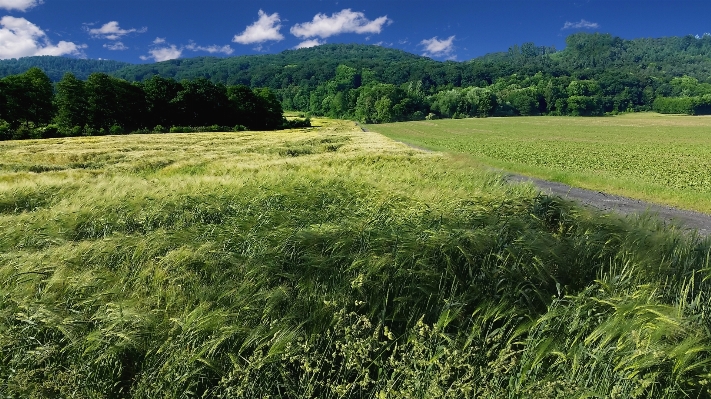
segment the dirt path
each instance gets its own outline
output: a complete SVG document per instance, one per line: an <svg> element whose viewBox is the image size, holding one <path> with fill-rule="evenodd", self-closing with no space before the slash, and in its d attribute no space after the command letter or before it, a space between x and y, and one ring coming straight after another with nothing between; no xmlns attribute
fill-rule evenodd
<svg viewBox="0 0 711 399"><path fill-rule="evenodd" d="M586 206L592 207L605 212L616 212L626 215L643 213L648 212L655 215L667 223L675 223L691 231L697 230L700 235L707 236L711 235L711 215L690 211L683 210L667 206L652 204L647 202L585 189L576 188L560 183L543 180L515 174L507 174L507 181L514 183L530 182L544 194L558 196L576 201Z"/></svg>

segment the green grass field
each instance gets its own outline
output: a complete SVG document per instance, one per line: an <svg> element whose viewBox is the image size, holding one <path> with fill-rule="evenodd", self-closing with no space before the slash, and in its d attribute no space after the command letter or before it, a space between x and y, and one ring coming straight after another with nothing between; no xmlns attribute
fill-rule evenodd
<svg viewBox="0 0 711 399"><path fill-rule="evenodd" d="M498 118L425 121L368 126L373 130L395 139L432 149L468 154L484 165L567 184L707 213L711 213L711 118L678 116L644 113L602 118L547 117L523 118Z"/></svg>
<svg viewBox="0 0 711 399"><path fill-rule="evenodd" d="M364 133L350 122L320 120L318 128L278 132L140 135L0 142L0 398L526 398L706 398L711 394L711 309L708 280L710 243L645 219L626 219L598 214L552 197L539 196L527 185L511 186L470 158L418 151L374 133Z"/></svg>

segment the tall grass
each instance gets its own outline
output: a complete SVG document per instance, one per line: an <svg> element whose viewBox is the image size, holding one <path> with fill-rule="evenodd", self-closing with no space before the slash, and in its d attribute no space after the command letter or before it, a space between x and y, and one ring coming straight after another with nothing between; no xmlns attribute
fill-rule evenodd
<svg viewBox="0 0 711 399"><path fill-rule="evenodd" d="M556 397L709 397L709 242L646 219L627 219L591 212L555 198L536 196L530 186L511 186L466 160L413 150L373 133L360 133L351 124L323 121L321 128L306 131L85 138L1 143L0 212L0 394L6 397L212 397L216 398L291 397L295 398Z"/></svg>

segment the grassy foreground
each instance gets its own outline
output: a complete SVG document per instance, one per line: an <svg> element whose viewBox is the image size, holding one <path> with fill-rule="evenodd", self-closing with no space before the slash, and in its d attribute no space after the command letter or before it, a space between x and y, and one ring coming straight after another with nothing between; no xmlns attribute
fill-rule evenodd
<svg viewBox="0 0 711 399"><path fill-rule="evenodd" d="M664 229L649 220L625 220L593 213L550 198L535 196L529 186L514 186L462 159L417 151L373 133L361 133L350 123L325 121L323 127L301 131L102 137L0 143L0 397L145 398L209 397L216 398L433 398L510 398L573 397L647 398L709 397L711 299L708 280L709 242Z"/></svg>
<svg viewBox="0 0 711 399"><path fill-rule="evenodd" d="M428 148L469 154L484 164L511 171L577 186L707 213L711 212L711 117L664 115L649 113L636 113L604 118L536 117L447 120L412 122L369 126L373 130L392 138Z"/></svg>

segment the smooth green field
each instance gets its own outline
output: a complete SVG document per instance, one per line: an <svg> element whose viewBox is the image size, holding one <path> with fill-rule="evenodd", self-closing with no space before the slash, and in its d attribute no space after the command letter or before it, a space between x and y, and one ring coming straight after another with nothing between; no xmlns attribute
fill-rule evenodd
<svg viewBox="0 0 711 399"><path fill-rule="evenodd" d="M397 140L432 149L469 154L482 163L489 166L571 185L704 212L711 213L711 117L672 116L648 113L636 113L604 118L543 117L499 118L424 121L368 126L372 130Z"/></svg>
<svg viewBox="0 0 711 399"><path fill-rule="evenodd" d="M375 133L365 133L349 122L320 120L318 128L295 131L117 136L0 142L0 398L388 398L707 398L711 393L711 297L708 277L711 243L644 219L627 219L594 213L554 198L536 195L529 185L511 186L470 159L415 150Z"/></svg>

